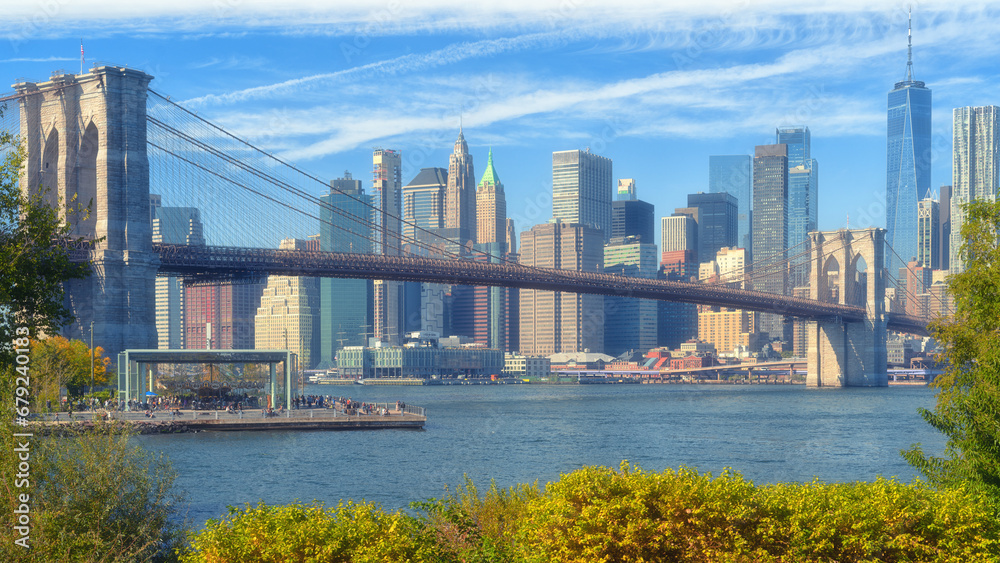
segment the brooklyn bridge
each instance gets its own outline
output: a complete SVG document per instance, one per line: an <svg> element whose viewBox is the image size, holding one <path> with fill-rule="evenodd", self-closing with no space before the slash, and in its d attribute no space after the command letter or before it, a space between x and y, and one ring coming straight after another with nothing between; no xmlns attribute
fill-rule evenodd
<svg viewBox="0 0 1000 563"><path fill-rule="evenodd" d="M498 255L476 259L476 252L455 253L453 241L436 241L414 224L406 236L399 216L375 220L369 210L349 219L370 229L373 244L397 243L399 255L276 249L275 241L298 229L302 235L318 232L320 201L309 192L318 184L329 190L328 183L197 115L149 87L151 76L133 69L101 65L82 75L58 74L43 83L21 81L1 101L18 103L19 112L7 111L5 125L20 132L27 158L21 188L45 186L81 241L68 246L74 259L90 261L94 276L66 284L76 321L66 332L78 338L89 335L108 352L156 348L154 281L157 275L181 276L190 282L213 280L261 280L270 275L352 278L506 287L627 297L729 307L808 320L808 383L818 386L880 386L886 384L886 331L927 334L927 318L890 313L886 307L886 288L904 291L882 268L888 248L884 229L872 228L809 233L809 298L752 290L754 271L788 269L788 259L750 267L745 277L725 283L697 283L532 267ZM219 217L213 245L153 243L150 216L150 187L175 201L210 210ZM94 201L91 214L72 213L71 202Z"/></svg>

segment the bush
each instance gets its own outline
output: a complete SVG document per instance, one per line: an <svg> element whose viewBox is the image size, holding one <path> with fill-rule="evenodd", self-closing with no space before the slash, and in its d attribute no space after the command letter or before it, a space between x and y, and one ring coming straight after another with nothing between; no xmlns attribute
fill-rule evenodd
<svg viewBox="0 0 1000 563"><path fill-rule="evenodd" d="M624 462L619 471L593 466L564 475L541 492L534 486L518 486L505 491L492 486L481 498L471 481L440 499L411 505L421 513L416 518L400 512L388 514L371 504L342 504L336 509L325 509L319 504L231 509L230 518L211 522L206 530L192 536L192 549L181 560L187 562L353 561L522 562L813 562L994 561L1000 554L1000 527L984 498L963 488L937 491L918 483L907 485L883 478L871 483L831 484L816 483L757 486L731 470L717 477L685 468L649 474Z"/></svg>
<svg viewBox="0 0 1000 563"><path fill-rule="evenodd" d="M349 502L330 509L319 503L272 506L261 504L240 509L231 507L228 517L209 521L204 530L191 536L191 548L180 558L183 563L222 563L351 562L440 561L435 544L414 518L398 512L389 514L374 504Z"/></svg>
<svg viewBox="0 0 1000 563"><path fill-rule="evenodd" d="M185 536L174 520L179 500L171 491L174 474L165 460L150 454L130 441L131 433L123 427L98 423L92 430L77 431L67 426L65 437L42 437L36 432L30 447L30 488L13 488L17 464L13 433L24 431L13 425L10 418L5 417L0 426L3 444L0 459L3 476L3 500L0 506L4 522L14 522L14 510L18 507L17 494L30 494L31 549L24 549L12 543L17 536L11 526L4 526L0 539L0 560L7 562L136 562L173 560ZM0 377L5 391L10 389L13 377ZM4 393L6 400L14 393Z"/></svg>
<svg viewBox="0 0 1000 563"><path fill-rule="evenodd" d="M727 471L717 478L688 469L648 474L623 462L620 472L598 467L576 471L547 486L544 494L529 504L520 525L518 549L524 561L592 562L597 561L776 561L880 561L996 561L1000 529L983 499L960 488L937 492L918 483L910 486L879 478L875 483L830 484L814 483L756 487L736 473Z"/></svg>
<svg viewBox="0 0 1000 563"><path fill-rule="evenodd" d="M476 563L494 561L511 561L515 558L514 544L519 520L523 517L528 503L540 495L537 484L516 486L508 490L500 490L493 481L486 493L481 498L474 483L466 476L464 486L459 486L453 493L449 493L442 499L411 503L411 507L422 512L421 524L429 530L443 552L452 560L464 563Z"/></svg>

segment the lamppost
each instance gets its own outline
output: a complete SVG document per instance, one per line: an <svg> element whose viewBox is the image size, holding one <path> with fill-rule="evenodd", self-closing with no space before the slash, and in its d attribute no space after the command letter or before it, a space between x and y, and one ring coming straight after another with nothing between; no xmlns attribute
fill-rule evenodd
<svg viewBox="0 0 1000 563"><path fill-rule="evenodd" d="M93 393L95 369L94 350L93 337L94 321L92 320L90 324L90 345L91 367L91 384L90 388L91 402L91 406L93 403Z"/></svg>

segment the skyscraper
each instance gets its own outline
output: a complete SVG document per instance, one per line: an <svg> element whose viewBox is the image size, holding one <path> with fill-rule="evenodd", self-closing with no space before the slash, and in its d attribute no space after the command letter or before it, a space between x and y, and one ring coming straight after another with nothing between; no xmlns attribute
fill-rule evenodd
<svg viewBox="0 0 1000 563"><path fill-rule="evenodd" d="M996 201L997 193L1000 188L1000 125L1000 106L958 107L953 110L953 163L952 168L950 270L954 274L964 271L964 264L959 256L964 242L961 236L961 230L964 223L963 205L977 199Z"/></svg>
<svg viewBox="0 0 1000 563"><path fill-rule="evenodd" d="M620 241L627 237L634 237L640 242L648 244L655 244L654 231L654 206L650 203L637 199L635 181L631 179L620 179L618 183L618 194L616 200L612 202L612 216L611 239Z"/></svg>
<svg viewBox="0 0 1000 563"><path fill-rule="evenodd" d="M402 253L401 204L401 154L393 150L376 149L373 154L373 188L377 202L374 210L376 231L374 235L375 243L375 254L389 256L397 256ZM373 325L374 337L382 342L398 345L402 345L402 334L405 329L405 313L402 281L374 280L373 287Z"/></svg>
<svg viewBox="0 0 1000 563"><path fill-rule="evenodd" d="M158 349L184 349L184 285L182 279L174 276L158 276L155 281L155 313ZM199 209L190 207L161 207L160 195L150 193L152 241L161 243L199 245L205 244Z"/></svg>
<svg viewBox="0 0 1000 563"><path fill-rule="evenodd" d="M267 285L263 290L254 320L255 349L288 349L298 355L301 369L311 369L319 363L319 306L318 279L309 277L269 275ZM314 241L295 239L284 239L278 249L287 250L309 250Z"/></svg>
<svg viewBox="0 0 1000 563"><path fill-rule="evenodd" d="M950 268L950 249L951 227L951 199L952 187L949 185L941 185L939 192L939 220L940 224L939 231L939 269L948 271Z"/></svg>
<svg viewBox="0 0 1000 563"><path fill-rule="evenodd" d="M476 192L477 242L475 249L485 254L478 254L475 259L497 263L508 257L506 203L503 185L494 165L492 149L490 150L487 165ZM477 286L474 291L474 340L488 347L504 350L508 350L507 327L509 288Z"/></svg>
<svg viewBox="0 0 1000 563"><path fill-rule="evenodd" d="M334 366L337 351L345 346L357 346L367 344L366 336L372 333L373 303L373 285L371 280L357 279L321 278L319 282L320 302L319 327L319 368L326 369ZM345 171L344 177L332 180L329 193L320 197L320 251L332 252L372 253L374 246L371 226L367 219L373 212L373 196L365 193L360 180L353 179L350 172Z"/></svg>
<svg viewBox="0 0 1000 563"><path fill-rule="evenodd" d="M935 270L940 268L939 252L940 248L940 229L939 202L933 199L929 192L926 197L918 203L918 242L916 259L923 267L929 270Z"/></svg>
<svg viewBox="0 0 1000 563"><path fill-rule="evenodd" d="M751 159L750 155L718 155L709 157L709 192L714 193L726 192L737 199L738 211L738 225L737 246L744 248L750 253L752 245L752 201L751 188L752 184Z"/></svg>
<svg viewBox="0 0 1000 563"><path fill-rule="evenodd" d="M476 216L477 222L476 243L503 243L506 247L506 201L503 186L494 166L492 149L490 149L486 169L478 185L476 193Z"/></svg>
<svg viewBox="0 0 1000 563"><path fill-rule="evenodd" d="M790 286L795 287L808 284L808 265L809 259L807 253L808 233L817 229L818 209L818 165L816 160L811 157L811 135L808 127L802 126L780 127L776 130L776 143L787 145L789 173L788 182L788 247L795 249L788 254L792 262Z"/></svg>
<svg viewBox="0 0 1000 563"><path fill-rule="evenodd" d="M520 351L527 355L549 355L562 352L600 352L604 344L604 317L603 296L572 293L522 289L520 293ZM587 272L601 272L603 268L603 245L601 231L588 226L566 223L554 218L552 222L535 226L521 235L521 263L532 267L563 269Z"/></svg>
<svg viewBox="0 0 1000 563"><path fill-rule="evenodd" d="M472 157L469 153L467 143L460 127L460 133L455 142L453 154L449 158L448 179L447 189L445 195L445 228L449 229L450 235L458 244L463 245L468 241L476 241L476 183Z"/></svg>
<svg viewBox="0 0 1000 563"><path fill-rule="evenodd" d="M406 241L426 240L432 244L438 242L427 231L438 233L444 226L444 208L445 195L448 184L448 177L447 170L442 168L424 168L402 189L403 205L403 233Z"/></svg>
<svg viewBox="0 0 1000 563"><path fill-rule="evenodd" d="M185 332L184 349L253 349L255 345L255 317L265 284L257 283L237 283L220 282L200 285L185 286L184 311Z"/></svg>
<svg viewBox="0 0 1000 563"><path fill-rule="evenodd" d="M591 153L588 151L576 150L553 152L553 217L572 224L588 225L601 230L604 242L609 242L611 235L612 194L614 190L611 159Z"/></svg>
<svg viewBox="0 0 1000 563"><path fill-rule="evenodd" d="M657 301L613 295L604 297L604 353L615 356L627 351L645 351L657 345ZM614 274L651 279L656 279L658 268L657 246L653 243L643 242L636 238L626 238L620 242L614 242L604 247L604 273Z"/></svg>
<svg viewBox="0 0 1000 563"><path fill-rule="evenodd" d="M738 232L738 206L737 199L727 192L707 193L699 193L687 195L688 208L697 209L697 255L700 262L712 260L721 248L737 246Z"/></svg>
<svg viewBox="0 0 1000 563"><path fill-rule="evenodd" d="M676 213L671 216L661 218L661 266L676 274L680 278L685 278L697 273L698 262L697 253L697 223L691 216Z"/></svg>
<svg viewBox="0 0 1000 563"><path fill-rule="evenodd" d="M753 263L755 267L785 260L785 252L788 246L788 167L787 146L783 144L755 146L753 177L754 190L753 243ZM787 290L787 268L774 268L754 275L753 289L784 295ZM768 333L770 337L785 340L783 319L781 315L767 313L760 316L760 330Z"/></svg>
<svg viewBox="0 0 1000 563"><path fill-rule="evenodd" d="M917 202L930 187L931 167L931 90L925 87L924 82L913 80L912 65L912 24L908 32L908 53L905 80L896 83L893 90L888 94L887 139L886 242L895 252L886 252L886 266L891 276L895 275L899 268L907 266L896 255L905 261L916 255L917 233Z"/></svg>

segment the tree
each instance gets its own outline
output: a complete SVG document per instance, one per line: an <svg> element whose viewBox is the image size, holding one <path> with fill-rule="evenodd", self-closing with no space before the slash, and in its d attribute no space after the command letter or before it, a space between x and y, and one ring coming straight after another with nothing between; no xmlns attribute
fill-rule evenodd
<svg viewBox="0 0 1000 563"><path fill-rule="evenodd" d="M91 350L82 340L69 340L61 336L37 340L31 342L32 381L36 399L40 402L53 397L61 387L66 387L70 397L78 397L91 387L91 363L93 360L93 386L107 384L107 375L110 359L103 355L103 349L99 346Z"/></svg>
<svg viewBox="0 0 1000 563"><path fill-rule="evenodd" d="M20 174L25 157L18 138L4 131L0 136L0 365L12 363L14 351L12 344L17 328L27 328L32 338L42 331L51 334L59 333L60 328L73 319L63 302L62 282L86 277L90 272L88 264L71 262L65 249L53 245L54 240L69 239L70 227L45 200L45 187L27 195L19 189ZM77 208L74 212L86 212ZM0 106L0 117L4 110Z"/></svg>
<svg viewBox="0 0 1000 563"><path fill-rule="evenodd" d="M924 419L948 437L944 458L926 455L918 444L903 452L904 458L934 483L947 486L966 482L1000 501L1000 240L1000 202L975 201L964 206L966 218L961 230L962 245L961 252L966 268L965 272L949 276L949 292L954 298L955 312L952 320L940 319L930 325L934 336L944 348L945 372L933 382L938 389L936 406L933 411L919 410Z"/></svg>

